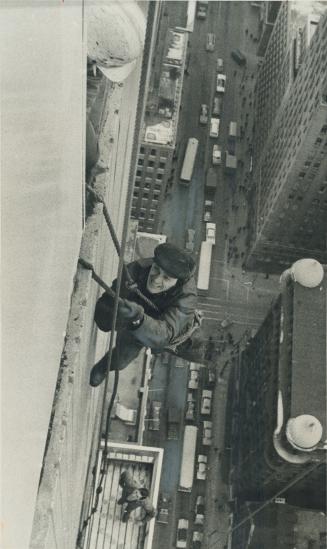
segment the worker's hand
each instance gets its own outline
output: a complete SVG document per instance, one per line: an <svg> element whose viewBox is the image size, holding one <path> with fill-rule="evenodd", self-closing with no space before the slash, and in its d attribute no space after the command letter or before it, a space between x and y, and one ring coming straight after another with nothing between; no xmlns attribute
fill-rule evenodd
<svg viewBox="0 0 327 549"><path fill-rule="evenodd" d="M134 323L142 321L144 316L144 310L142 306L134 302L130 301L126 299L119 300L118 310L118 314L120 318Z"/></svg>

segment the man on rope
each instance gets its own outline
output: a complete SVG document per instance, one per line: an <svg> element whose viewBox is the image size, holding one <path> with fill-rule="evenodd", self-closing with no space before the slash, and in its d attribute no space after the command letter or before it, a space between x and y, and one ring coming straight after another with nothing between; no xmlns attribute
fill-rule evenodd
<svg viewBox="0 0 327 549"><path fill-rule="evenodd" d="M124 369L135 359L144 347L150 347L154 354L167 351L187 360L204 362L204 342L200 335L200 318L196 311L197 295L194 275L196 263L190 254L170 243L165 243L157 246L154 252L154 257L133 262L126 266L138 289L155 305L156 310L147 303L133 290L133 286L127 284L127 278L123 274L120 292L121 299L118 309L116 346L113 350L110 370ZM108 332L112 328L113 298L105 292L97 302L95 313L95 322L101 331ZM108 365L108 354L107 352L91 370L90 381L91 386L96 387L102 383L106 376ZM115 291L116 279L111 286Z"/></svg>

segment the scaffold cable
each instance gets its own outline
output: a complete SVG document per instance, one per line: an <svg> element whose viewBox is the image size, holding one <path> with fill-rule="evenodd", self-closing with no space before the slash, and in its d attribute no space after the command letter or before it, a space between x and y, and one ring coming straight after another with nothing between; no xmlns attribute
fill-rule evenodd
<svg viewBox="0 0 327 549"><path fill-rule="evenodd" d="M106 410L106 399L114 341L113 335L115 331L118 313L118 309L123 272L125 273L129 290L135 292L149 307L158 312L158 308L142 293L132 279L124 261L129 219L132 207L135 169L138 151L138 140L137 135L132 148L129 170L124 220L120 247L108 209L103 198L91 186L86 185L87 189L95 199L103 204L103 214L119 258L115 292L107 285L95 271L92 265L84 259L80 258L79 263L85 268L91 270L93 279L114 299L113 308L112 327L109 340L108 361L108 366L105 381L100 420L100 425L97 449L95 459L95 466L93 470L93 499L90 513L83 522L77 537L77 547L83 547L83 536L90 521L94 516L99 504L100 495L103 489L103 483L106 476L108 463L107 457L108 451L108 443L111 414L117 392L119 380L119 370L115 371L114 385L107 411ZM148 80L148 71L152 38L152 27L155 15L155 3L150 3L148 13L148 23L146 29L138 96L136 112L134 123L135 133L140 131L145 104L145 91ZM104 447L101 458L99 481L96 488L96 475L101 447L101 442L104 438ZM102 425L106 413L105 436L102 433ZM91 537L89 536L87 547L90 547ZM128 133L130 128L127 128Z"/></svg>

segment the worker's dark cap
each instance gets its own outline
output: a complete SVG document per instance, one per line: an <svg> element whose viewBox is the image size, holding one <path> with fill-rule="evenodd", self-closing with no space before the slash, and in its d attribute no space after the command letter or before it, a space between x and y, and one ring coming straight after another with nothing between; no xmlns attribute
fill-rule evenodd
<svg viewBox="0 0 327 549"><path fill-rule="evenodd" d="M154 251L155 262L171 277L183 280L189 279L194 273L196 264L193 258L190 254L170 243L164 243L157 246Z"/></svg>

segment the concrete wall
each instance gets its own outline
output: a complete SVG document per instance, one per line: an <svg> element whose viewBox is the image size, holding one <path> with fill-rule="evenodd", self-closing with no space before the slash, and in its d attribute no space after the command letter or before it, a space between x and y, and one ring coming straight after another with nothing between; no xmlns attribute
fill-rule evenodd
<svg viewBox="0 0 327 549"><path fill-rule="evenodd" d="M3 538L1 546L7 549L27 549L30 538L34 508L52 404L63 343L83 225L85 93L85 55L81 40L83 28L82 7L80 3L68 6L60 3L44 4L29 2L18 7L18 2L5 8L4 2L0 10L2 119L1 125L2 245L2 422L2 532Z"/></svg>

